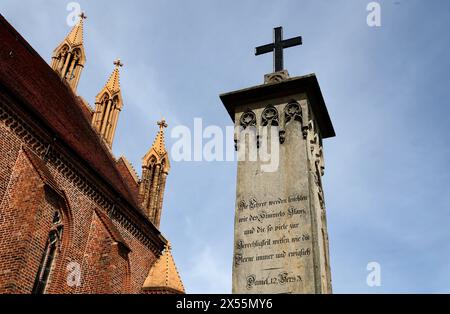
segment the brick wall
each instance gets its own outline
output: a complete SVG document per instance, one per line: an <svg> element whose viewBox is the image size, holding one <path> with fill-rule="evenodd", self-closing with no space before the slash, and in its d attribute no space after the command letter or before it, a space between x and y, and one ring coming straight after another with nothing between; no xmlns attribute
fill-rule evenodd
<svg viewBox="0 0 450 314"><path fill-rule="evenodd" d="M25 139L14 129L15 121L7 121L3 115L0 121L0 261L0 293L30 293L32 289L44 251L49 232L52 227L52 218L55 210L61 210L63 217L63 236L61 248L56 254L46 292L51 293L141 293L143 284L150 268L156 258L156 253L130 230L116 220L111 218L111 224L117 229L130 251L117 241L95 212L95 208L106 214L108 209L99 203L91 193L87 193L74 183L74 179L63 172L51 162L41 162L51 175L57 187L47 184L41 174L25 152L26 149L34 150L29 138ZM68 286L67 281L68 272L67 267L72 261L81 265L81 286Z"/></svg>

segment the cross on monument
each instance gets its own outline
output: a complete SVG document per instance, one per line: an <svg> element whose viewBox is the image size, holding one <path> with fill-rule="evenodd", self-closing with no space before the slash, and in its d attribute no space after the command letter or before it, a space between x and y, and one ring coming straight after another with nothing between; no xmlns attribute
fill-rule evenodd
<svg viewBox="0 0 450 314"><path fill-rule="evenodd" d="M113 63L116 67L122 67L123 66L123 62L122 64L120 59L116 59Z"/></svg>
<svg viewBox="0 0 450 314"><path fill-rule="evenodd" d="M274 30L274 42L270 44L263 45L255 48L255 56L271 52L274 52L274 72L278 72L284 70L283 59L283 49L295 46L302 45L302 37L300 36L289 39L283 40L283 31L282 27L275 27Z"/></svg>

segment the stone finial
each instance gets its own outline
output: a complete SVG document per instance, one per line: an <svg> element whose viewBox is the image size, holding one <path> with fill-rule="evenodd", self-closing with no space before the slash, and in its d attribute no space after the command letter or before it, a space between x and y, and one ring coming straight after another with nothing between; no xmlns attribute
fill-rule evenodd
<svg viewBox="0 0 450 314"><path fill-rule="evenodd" d="M281 70L283 71L273 72L275 73L266 74L264 77L264 82L265 84L276 83L289 79L289 74L287 70Z"/></svg>

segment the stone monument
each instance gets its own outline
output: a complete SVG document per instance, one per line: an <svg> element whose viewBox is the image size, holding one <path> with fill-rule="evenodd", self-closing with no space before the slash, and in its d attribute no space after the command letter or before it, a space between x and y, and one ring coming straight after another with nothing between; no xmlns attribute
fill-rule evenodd
<svg viewBox="0 0 450 314"><path fill-rule="evenodd" d="M274 51L274 73L265 75L264 84L224 94L220 97L235 125L235 146L238 152L237 189L236 198L232 287L232 293L332 293L325 204L322 183L324 167L322 139L336 136L315 74L290 78L288 73L283 67L283 49L302 44L301 36L283 41L281 28L274 29L274 43L256 48L256 55ZM264 149L271 159L262 158ZM252 151L256 151L256 158L251 159ZM273 167L268 167L269 160Z"/></svg>

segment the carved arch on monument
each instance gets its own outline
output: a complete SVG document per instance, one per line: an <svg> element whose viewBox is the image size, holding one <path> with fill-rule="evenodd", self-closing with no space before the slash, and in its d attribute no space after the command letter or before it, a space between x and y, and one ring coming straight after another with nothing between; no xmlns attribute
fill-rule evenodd
<svg viewBox="0 0 450 314"><path fill-rule="evenodd" d="M268 126L266 125L273 126L279 126L279 117L278 110L272 105L268 105L263 111L261 117L261 125L264 126Z"/></svg>
<svg viewBox="0 0 450 314"><path fill-rule="evenodd" d="M240 120L240 125L245 129L248 127L256 127L256 115L252 110L248 109L241 115Z"/></svg>
<svg viewBox="0 0 450 314"><path fill-rule="evenodd" d="M292 121L296 121L300 122L301 125L303 125L302 110L300 104L295 100L290 100L284 109L285 117L285 124L287 124Z"/></svg>

